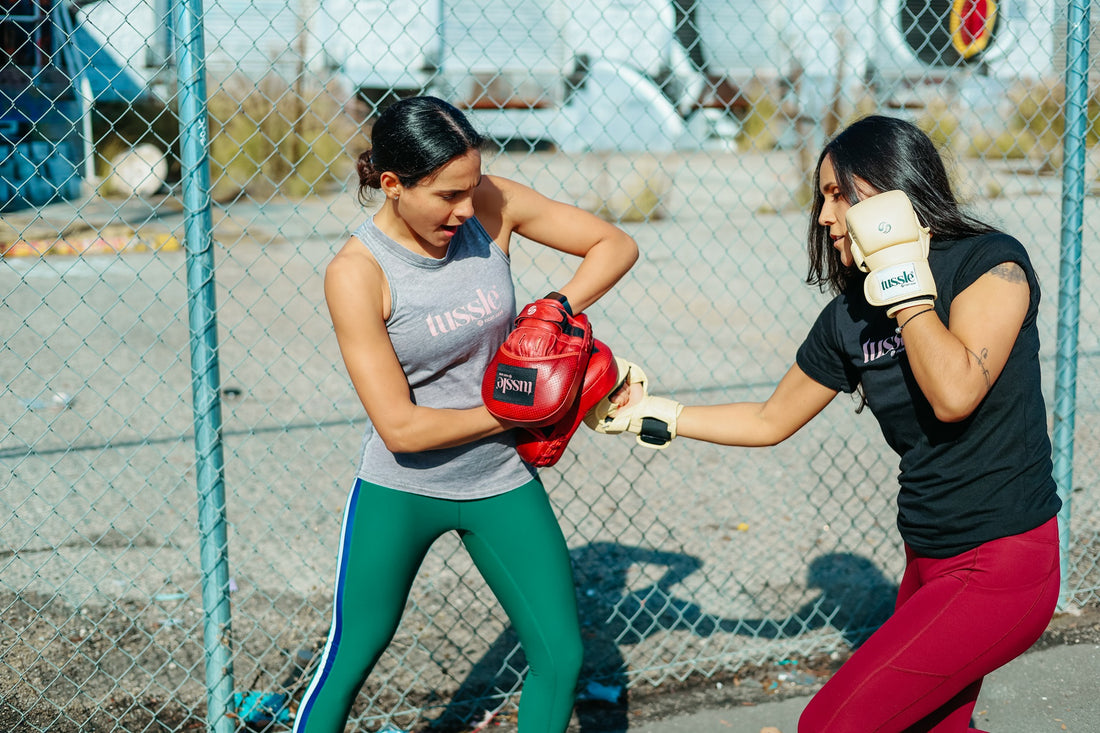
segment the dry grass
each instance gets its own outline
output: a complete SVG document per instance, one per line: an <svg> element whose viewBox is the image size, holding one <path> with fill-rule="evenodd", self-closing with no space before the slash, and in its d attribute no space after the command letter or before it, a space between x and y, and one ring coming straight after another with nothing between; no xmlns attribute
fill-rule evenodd
<svg viewBox="0 0 1100 733"><path fill-rule="evenodd" d="M217 200L231 199L241 195L264 197L276 194L299 197L325 190L344 181L354 168L355 155L367 146L362 115L353 101L340 94L334 87L313 87L303 84L290 85L278 77L270 76L256 83L239 78L227 80L209 98L212 194Z"/></svg>
<svg viewBox="0 0 1100 733"><path fill-rule="evenodd" d="M778 141L781 130L789 118L789 112L783 108L777 91L773 86L759 80L753 80L745 87L745 95L749 102L748 111L741 123L741 138L739 143L747 149L760 150L772 150Z"/></svg>

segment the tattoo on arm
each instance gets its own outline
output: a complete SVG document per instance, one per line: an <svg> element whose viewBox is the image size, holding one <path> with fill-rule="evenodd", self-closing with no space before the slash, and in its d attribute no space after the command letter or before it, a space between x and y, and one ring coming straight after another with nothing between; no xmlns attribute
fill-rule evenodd
<svg viewBox="0 0 1100 733"><path fill-rule="evenodd" d="M1014 262L1004 262L993 267L986 273L1010 283L1019 283L1028 284L1026 274L1021 266ZM985 363L989 355L988 348L981 349L980 355L967 347L967 351L973 356L982 372L987 391L992 385L989 371Z"/></svg>
<svg viewBox="0 0 1100 733"><path fill-rule="evenodd" d="M988 349L983 348L980 355L968 348L966 349L974 358L981 369L987 390L991 387L990 375L988 369L986 368L985 361L988 357Z"/></svg>
<svg viewBox="0 0 1100 733"><path fill-rule="evenodd" d="M1026 275L1021 267L1016 262L1006 262L997 265L988 271L988 273L1009 282L1016 283L1027 283Z"/></svg>

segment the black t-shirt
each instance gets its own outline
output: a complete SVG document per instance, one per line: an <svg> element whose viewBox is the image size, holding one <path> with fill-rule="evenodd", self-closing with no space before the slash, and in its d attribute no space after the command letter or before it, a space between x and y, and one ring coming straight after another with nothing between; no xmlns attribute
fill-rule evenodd
<svg viewBox="0 0 1100 733"><path fill-rule="evenodd" d="M797 364L807 375L830 389L851 393L860 385L887 441L900 457L898 526L903 538L917 553L932 557L949 557L993 539L1029 531L1055 516L1061 505L1052 475L1051 451L1040 379L1037 315L1040 292L1032 264L1022 244L1006 234L992 233L962 240L931 243L929 262L938 290L934 314L946 324L953 299L986 272L1003 262L1015 262L1025 271L1031 291L1030 303L1021 330L1002 372L982 402L967 419L956 423L939 422L912 374L901 337L895 334L896 322L885 315L885 309L866 304L861 281L826 305L797 354Z"/></svg>

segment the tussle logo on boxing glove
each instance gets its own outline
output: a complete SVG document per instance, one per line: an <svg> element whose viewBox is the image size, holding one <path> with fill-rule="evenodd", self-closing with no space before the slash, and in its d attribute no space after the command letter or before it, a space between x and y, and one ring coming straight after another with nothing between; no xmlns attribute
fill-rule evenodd
<svg viewBox="0 0 1100 733"><path fill-rule="evenodd" d="M881 294L887 298L906 295L911 292L920 291L921 287L918 280L914 263L907 263L900 265L886 268L876 273L875 277Z"/></svg>
<svg viewBox="0 0 1100 733"><path fill-rule="evenodd" d="M880 233L884 234L888 234L892 230L892 226L889 222L885 221L881 221L878 225L877 229Z"/></svg>
<svg viewBox="0 0 1100 733"><path fill-rule="evenodd" d="M534 397L537 374L537 369L500 363L497 367L494 384L493 398L497 401L515 405L530 406L534 405Z"/></svg>

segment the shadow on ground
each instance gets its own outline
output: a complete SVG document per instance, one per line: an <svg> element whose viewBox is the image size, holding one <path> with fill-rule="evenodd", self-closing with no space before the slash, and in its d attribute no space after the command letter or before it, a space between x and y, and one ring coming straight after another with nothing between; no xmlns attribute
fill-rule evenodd
<svg viewBox="0 0 1100 733"><path fill-rule="evenodd" d="M573 729L579 733L608 733L627 730L631 715L632 690L627 687L627 666L623 650L658 632L687 631L695 635L736 634L769 639L786 638L827 626L840 631L848 647L855 648L890 615L897 589L868 559L847 553L835 553L816 558L808 568L807 587L818 591L816 597L785 619L725 618L707 613L691 600L677 597L672 590L703 565L695 556L611 543L591 543L571 551L578 588L578 604L586 648ZM495 639L441 713L429 725L432 733L452 733L469 730L489 710L520 689L526 664L514 630L508 627ZM665 568L658 580L642 588L628 589L628 574L638 564ZM739 676L767 677L769 671L759 669L739 671Z"/></svg>

